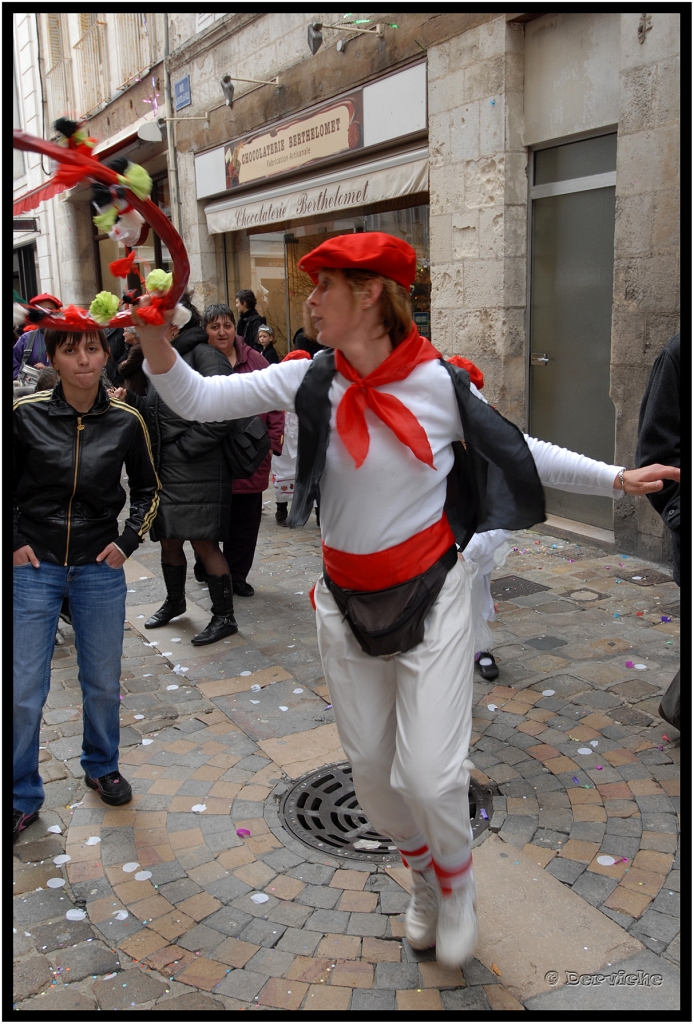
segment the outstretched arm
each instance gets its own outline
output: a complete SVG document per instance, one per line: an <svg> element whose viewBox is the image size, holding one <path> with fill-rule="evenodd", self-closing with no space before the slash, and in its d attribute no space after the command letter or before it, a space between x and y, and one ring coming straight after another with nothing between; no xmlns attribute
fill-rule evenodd
<svg viewBox="0 0 694 1024"><path fill-rule="evenodd" d="M618 498L624 493L643 495L661 490L666 479L679 481L680 471L678 467L654 465L628 471L616 465L609 465L561 447L524 435L533 456L543 485L571 492ZM621 473L623 469L623 487Z"/></svg>

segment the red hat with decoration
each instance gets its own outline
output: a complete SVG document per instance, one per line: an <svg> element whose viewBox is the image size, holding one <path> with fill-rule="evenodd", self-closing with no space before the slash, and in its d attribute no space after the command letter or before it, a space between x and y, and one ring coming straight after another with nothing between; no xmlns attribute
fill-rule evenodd
<svg viewBox="0 0 694 1024"><path fill-rule="evenodd" d="M315 285L318 272L325 269L354 269L372 272L394 280L408 290L414 281L416 272L416 254L413 248L401 239L382 232L362 232L353 234L337 236L324 242L300 260L298 268L309 274Z"/></svg>

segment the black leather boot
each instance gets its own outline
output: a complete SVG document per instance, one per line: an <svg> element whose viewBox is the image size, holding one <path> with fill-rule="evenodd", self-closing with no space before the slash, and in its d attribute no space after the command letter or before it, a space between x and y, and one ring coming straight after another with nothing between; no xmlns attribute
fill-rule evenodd
<svg viewBox="0 0 694 1024"><path fill-rule="evenodd" d="M184 613L186 609L185 588L187 565L178 566L162 563L161 566L167 592L167 597L163 604L145 623L145 629L152 629L165 625L173 618Z"/></svg>
<svg viewBox="0 0 694 1024"><path fill-rule="evenodd" d="M233 615L233 600L231 580L230 575L220 576L213 576L207 575L207 582L212 602L212 609L213 615L207 627L201 632L192 638L191 644L199 646L211 644L238 632L238 626Z"/></svg>

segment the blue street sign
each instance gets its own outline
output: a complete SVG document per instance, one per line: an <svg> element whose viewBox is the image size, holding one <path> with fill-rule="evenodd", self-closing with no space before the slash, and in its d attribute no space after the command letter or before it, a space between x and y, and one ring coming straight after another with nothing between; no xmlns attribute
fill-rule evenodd
<svg viewBox="0 0 694 1024"><path fill-rule="evenodd" d="M174 102L175 110L177 111L191 104L190 77L186 76L181 80L174 83Z"/></svg>

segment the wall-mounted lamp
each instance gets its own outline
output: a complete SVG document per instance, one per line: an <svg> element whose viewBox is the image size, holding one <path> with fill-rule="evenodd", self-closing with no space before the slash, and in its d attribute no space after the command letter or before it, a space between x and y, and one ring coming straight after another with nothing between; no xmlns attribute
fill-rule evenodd
<svg viewBox="0 0 694 1024"><path fill-rule="evenodd" d="M265 84L278 86L279 84L277 77L272 80L260 80L248 78L243 78L226 74L221 78L220 82L223 94L225 98L226 105L232 107L235 88L233 83L236 81L247 82L255 84Z"/></svg>
<svg viewBox="0 0 694 1024"><path fill-rule="evenodd" d="M319 22L313 22L308 25L308 45L314 56L324 41L322 33L324 29L332 30L349 33L348 38L339 38L337 44L338 52L344 52L350 39L363 34L371 34L383 38L385 31L385 23L377 23L367 28L359 28L349 25L324 25Z"/></svg>

